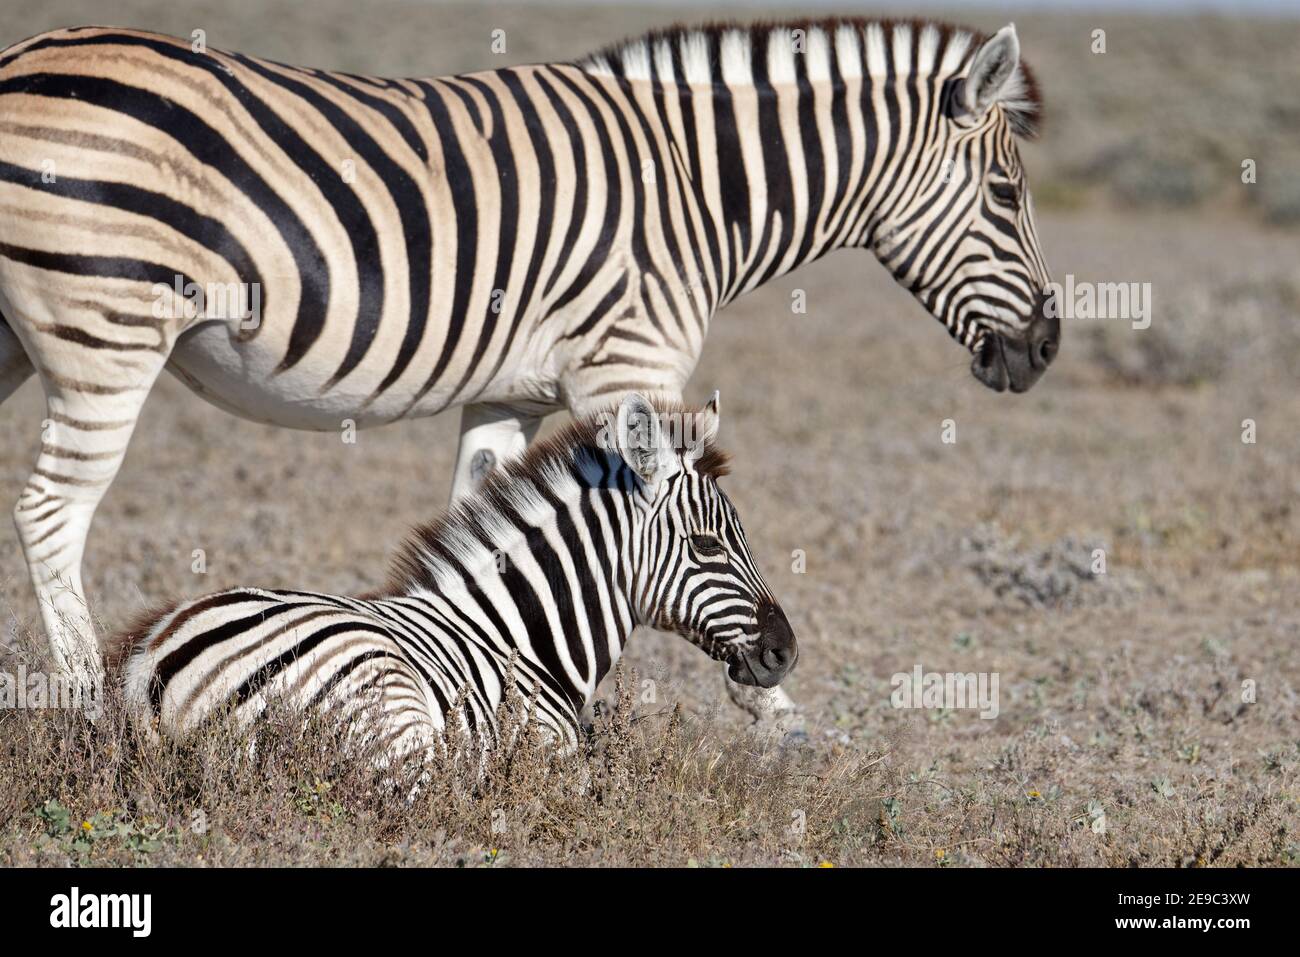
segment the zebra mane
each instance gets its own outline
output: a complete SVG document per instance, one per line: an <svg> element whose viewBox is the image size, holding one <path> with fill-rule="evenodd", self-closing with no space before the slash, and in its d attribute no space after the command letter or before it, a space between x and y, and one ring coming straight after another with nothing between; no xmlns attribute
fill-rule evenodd
<svg viewBox="0 0 1300 957"><path fill-rule="evenodd" d="M578 60L576 65L590 73L636 80L668 76L684 78L688 84L736 83L755 76L756 55L762 55L762 73L769 82L795 82L801 78L831 80L833 68L843 77L887 75L896 44L908 46L911 72L915 76L919 61L931 65L927 73L960 74L967 68L980 46L992 36L972 29L940 21L889 18L829 17L806 20L761 21L753 23L715 22L697 26L676 25L611 44ZM1032 69L1021 61L999 103L1016 133L1030 139L1038 134L1042 114L1041 95ZM788 40L793 30L803 31L804 55L797 55ZM866 42L876 37L884 42Z"/></svg>
<svg viewBox="0 0 1300 957"><path fill-rule="evenodd" d="M423 589L438 592L462 578L461 568L473 570L496 560L496 547L517 534L518 519L531 523L553 513L555 501L565 499L583 488L596 488L608 474L624 466L617 452L607 447L608 430L618 414L616 405L567 424L552 436L531 446L524 455L496 467L476 490L433 521L413 529L395 557L386 587L365 598L389 597ZM710 442L689 463L693 473L719 478L729 473L729 457ZM702 410L678 403L652 399L652 405L660 415L694 416Z"/></svg>

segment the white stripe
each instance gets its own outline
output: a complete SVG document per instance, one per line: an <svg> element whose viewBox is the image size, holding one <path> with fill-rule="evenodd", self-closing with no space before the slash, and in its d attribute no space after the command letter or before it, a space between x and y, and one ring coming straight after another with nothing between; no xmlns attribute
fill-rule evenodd
<svg viewBox="0 0 1300 957"><path fill-rule="evenodd" d="M932 25L927 24L922 30L920 37L918 56L918 73L925 75L933 74L940 37L938 30Z"/></svg>
<svg viewBox="0 0 1300 957"><path fill-rule="evenodd" d="M945 50L941 65L941 72L948 74L955 73L961 66L972 39L971 35L965 32L955 32L950 36L948 45Z"/></svg>
<svg viewBox="0 0 1300 957"><path fill-rule="evenodd" d="M859 39L859 31L854 27L844 25L837 28L835 40L839 74L847 79L854 79L862 76L862 57Z"/></svg>
<svg viewBox="0 0 1300 957"><path fill-rule="evenodd" d="M728 30L720 38L720 54L722 78L729 85L747 85L753 83L753 75L750 44L747 36L736 30Z"/></svg>
<svg viewBox="0 0 1300 957"><path fill-rule="evenodd" d="M887 59L883 29L879 24L874 23L867 25L866 38L866 57L868 73L872 76L884 76L887 72Z"/></svg>
<svg viewBox="0 0 1300 957"><path fill-rule="evenodd" d="M703 34L689 33L682 36L680 42L680 54L687 83L691 85L711 85L713 78L711 73L707 38Z"/></svg>
<svg viewBox="0 0 1300 957"><path fill-rule="evenodd" d="M672 59L672 46L668 40L662 40L655 46L655 64L661 81L666 83L675 82L675 76Z"/></svg>
<svg viewBox="0 0 1300 957"><path fill-rule="evenodd" d="M896 73L900 76L906 75L911 70L911 28L899 23L893 30L893 54Z"/></svg>
<svg viewBox="0 0 1300 957"><path fill-rule="evenodd" d="M831 78L830 43L826 34L822 29L817 28L810 31L807 40L807 69L809 80L815 83L829 82Z"/></svg>
<svg viewBox="0 0 1300 957"><path fill-rule="evenodd" d="M649 50L645 42L641 41L631 44L624 48L622 55L624 73L627 78L633 80L647 80L651 78L650 59Z"/></svg>
<svg viewBox="0 0 1300 957"><path fill-rule="evenodd" d="M796 74L793 49L794 37L790 30L777 29L770 32L767 52L768 72L770 82L774 85L793 85L796 81Z"/></svg>

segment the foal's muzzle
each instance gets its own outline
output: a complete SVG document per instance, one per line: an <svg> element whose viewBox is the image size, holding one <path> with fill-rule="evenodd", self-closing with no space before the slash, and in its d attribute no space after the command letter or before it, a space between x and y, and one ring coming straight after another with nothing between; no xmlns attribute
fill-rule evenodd
<svg viewBox="0 0 1300 957"><path fill-rule="evenodd" d="M784 614L776 604L768 602L758 607L759 636L753 644L731 660L728 670L730 678L740 684L770 688L780 683L793 668L798 658L798 651L795 636Z"/></svg>

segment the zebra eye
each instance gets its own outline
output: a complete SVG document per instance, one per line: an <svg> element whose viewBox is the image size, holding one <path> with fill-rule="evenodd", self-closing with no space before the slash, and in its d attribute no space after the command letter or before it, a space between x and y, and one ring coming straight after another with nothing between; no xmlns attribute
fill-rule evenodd
<svg viewBox="0 0 1300 957"><path fill-rule="evenodd" d="M995 183L990 186L990 191L995 201L1002 205L1013 209L1018 206L1018 191L1015 186L1009 183Z"/></svg>
<svg viewBox="0 0 1300 957"><path fill-rule="evenodd" d="M721 541L713 535L692 535L690 540L693 548L702 555L718 555L722 553L724 549Z"/></svg>

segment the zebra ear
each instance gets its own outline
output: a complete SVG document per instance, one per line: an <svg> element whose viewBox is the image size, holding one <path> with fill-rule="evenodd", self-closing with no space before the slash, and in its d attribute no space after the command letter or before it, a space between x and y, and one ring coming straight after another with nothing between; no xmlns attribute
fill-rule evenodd
<svg viewBox="0 0 1300 957"><path fill-rule="evenodd" d="M697 415L692 443L691 454L693 458L697 458L701 455L708 443L712 442L717 436L720 425L720 393L716 389L709 401Z"/></svg>
<svg viewBox="0 0 1300 957"><path fill-rule="evenodd" d="M667 472L671 457L663 444L658 414L645 396L639 393L631 393L621 401L617 416L617 440L619 453L629 467L648 485L655 488Z"/></svg>
<svg viewBox="0 0 1300 957"><path fill-rule="evenodd" d="M982 116L995 103L1009 93L1009 86L1019 64L1019 43L1014 24L1008 24L986 41L976 54L965 83L963 91L966 109L977 117Z"/></svg>

